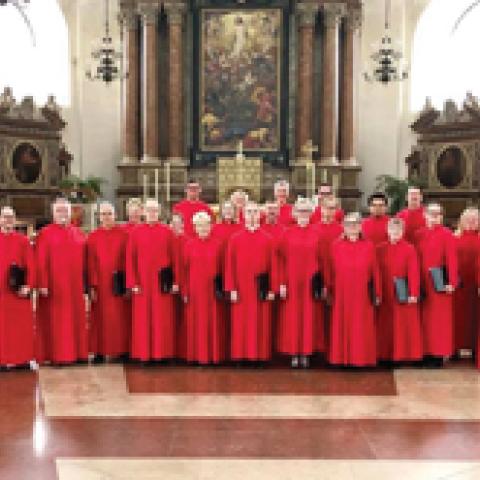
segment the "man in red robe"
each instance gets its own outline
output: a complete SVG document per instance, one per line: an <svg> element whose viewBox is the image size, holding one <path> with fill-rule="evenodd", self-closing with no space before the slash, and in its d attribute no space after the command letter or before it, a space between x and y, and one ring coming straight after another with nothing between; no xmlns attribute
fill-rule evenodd
<svg viewBox="0 0 480 480"><path fill-rule="evenodd" d="M400 218L391 218L388 223L388 232L389 240L378 245L377 250L380 270L382 278L382 302L378 310L377 323L377 344L379 360L388 362L411 361L420 361L423 356L423 348L418 300L420 289L420 278L417 254L414 247L403 239L404 223ZM399 299L394 282L406 281L407 297Z"/></svg>
<svg viewBox="0 0 480 480"><path fill-rule="evenodd" d="M137 226L142 223L143 209L143 204L139 198L130 198L127 203L126 207L127 217L127 222L121 226L128 234Z"/></svg>
<svg viewBox="0 0 480 480"><path fill-rule="evenodd" d="M287 227L286 225L279 223L279 213L280 211L278 203L273 201L269 201L265 203L265 216L264 221L260 227L271 236L275 240L279 240L284 233Z"/></svg>
<svg viewBox="0 0 480 480"><path fill-rule="evenodd" d="M219 239L224 246L225 246L231 236L242 228L242 225L235 222L235 207L231 201L227 200L222 203L220 209L220 221L212 226L212 234L215 238Z"/></svg>
<svg viewBox="0 0 480 480"><path fill-rule="evenodd" d="M373 194L369 197L368 202L370 212L370 216L362 221L362 234L365 239L370 241L376 245L388 241L387 226L389 218L386 213L388 204L388 199L384 193L379 192Z"/></svg>
<svg viewBox="0 0 480 480"><path fill-rule="evenodd" d="M276 287L273 282L276 277L272 251L272 238L260 228L260 210L257 204L250 202L245 206L245 228L232 236L227 248L225 275L225 290L229 293L232 304L231 335L231 359L239 362L244 361L265 362L271 358L272 350L271 325L271 305Z"/></svg>
<svg viewBox="0 0 480 480"><path fill-rule="evenodd" d="M310 220L312 224L315 224L322 221L322 216L323 212L322 207L326 202L331 200L336 199L332 186L326 183L322 183L318 189L318 205L314 211ZM338 199L337 202L337 207L335 211L334 220L339 223L343 222L344 215L344 211L340 208L338 208Z"/></svg>
<svg viewBox="0 0 480 480"><path fill-rule="evenodd" d="M100 228L91 233L87 241L88 276L90 292L92 302L90 328L90 341L91 351L100 359L124 356L129 352L130 330L130 309L123 290L124 284L126 247L128 236L127 232L115 224L115 210L112 204L103 201L99 207Z"/></svg>
<svg viewBox="0 0 480 480"><path fill-rule="evenodd" d="M71 204L66 200L62 198L56 200L52 206L54 223L43 228L40 232L36 243L37 269L37 279L39 290L39 299L37 317L37 358L39 363L50 361L55 364L64 364L88 360L88 336L86 316L85 285L85 237L82 231L70 224L71 216Z"/></svg>
<svg viewBox="0 0 480 480"><path fill-rule="evenodd" d="M418 230L416 234L416 244L420 261L421 283L425 293L425 298L421 303L421 314L424 343L424 350L427 365L434 367L443 367L444 359L452 355L454 345L452 308L453 293L458 284L458 267L457 254L453 235L450 230L443 226L443 209L438 203L430 203L425 210L426 227ZM444 268L446 274L444 280L445 285L444 291L438 292L434 287L433 274L431 269Z"/></svg>
<svg viewBox="0 0 480 480"><path fill-rule="evenodd" d="M274 185L274 197L279 207L278 223L286 226L296 223L292 215L292 205L288 203L289 191L289 183L285 180L278 180Z"/></svg>
<svg viewBox="0 0 480 480"><path fill-rule="evenodd" d="M33 252L28 239L23 235L16 232L14 228L16 219L14 210L10 207L2 207L0 214L0 346L0 367L22 366L30 364L34 357L34 330L32 305L30 298L31 289L34 285L34 269ZM15 281L17 269L23 269L17 281Z"/></svg>
<svg viewBox="0 0 480 480"><path fill-rule="evenodd" d="M172 212L181 214L183 218L185 235L190 236L188 237L194 236L194 232L192 220L194 214L200 211L205 211L211 216L212 220L215 218L214 214L210 207L207 204L200 200L200 196L202 191L200 184L195 179L190 179L187 184L185 190L186 198L173 206Z"/></svg>
<svg viewBox="0 0 480 480"><path fill-rule="evenodd" d="M416 187L409 187L407 194L407 207L400 211L397 215L400 218L405 222L405 238L408 242L413 243L416 241L416 231L426 226L424 211L424 208L422 204L423 198L421 190Z"/></svg>
<svg viewBox="0 0 480 480"><path fill-rule="evenodd" d="M324 201L321 207L322 214L321 216L321 220L313 225L315 231L318 232L320 238L324 246L323 248L328 250L327 254L328 256L332 243L340 238L343 233L343 225L336 220L336 213L338 210L338 203L337 199L333 197Z"/></svg>
<svg viewBox="0 0 480 480"><path fill-rule="evenodd" d="M127 288L131 289L133 305L130 354L131 358L141 361L155 361L174 358L176 349L176 324L174 316L174 306L172 292L178 292L178 287L173 278L175 269L174 260L173 234L170 228L159 222L160 207L157 201L149 198L145 203L145 223L135 228L129 237L127 246L126 265L126 280Z"/></svg>

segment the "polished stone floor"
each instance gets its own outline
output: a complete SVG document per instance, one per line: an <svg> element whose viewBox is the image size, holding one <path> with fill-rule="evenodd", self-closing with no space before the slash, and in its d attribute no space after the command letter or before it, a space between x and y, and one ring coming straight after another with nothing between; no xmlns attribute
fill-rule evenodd
<svg viewBox="0 0 480 480"><path fill-rule="evenodd" d="M277 366L263 370L252 369L176 367L161 366L145 367L109 365L60 368L42 368L39 372L13 371L0 373L0 480L90 480L217 479L302 479L371 480L384 479L453 480L480 479L480 372L467 364L454 364L443 370L411 369L360 371L321 369L294 371Z"/></svg>

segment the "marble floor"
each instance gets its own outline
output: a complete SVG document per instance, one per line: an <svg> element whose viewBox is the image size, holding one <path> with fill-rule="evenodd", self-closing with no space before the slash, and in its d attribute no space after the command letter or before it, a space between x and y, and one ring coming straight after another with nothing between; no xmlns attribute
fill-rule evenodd
<svg viewBox="0 0 480 480"><path fill-rule="evenodd" d="M287 479L386 480L480 479L480 372L467 364L454 364L443 370L411 369L360 371L325 369L298 372L277 366L263 370L254 369L174 367L160 366L142 368L130 365L111 364L62 368L41 368L38 372L14 371L0 373L0 480L84 480L217 479Z"/></svg>

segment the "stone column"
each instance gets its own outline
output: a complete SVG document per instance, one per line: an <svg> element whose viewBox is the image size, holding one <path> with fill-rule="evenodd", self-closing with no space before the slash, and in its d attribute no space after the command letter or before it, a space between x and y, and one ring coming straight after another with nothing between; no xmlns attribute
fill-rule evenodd
<svg viewBox="0 0 480 480"><path fill-rule="evenodd" d="M138 38L139 18L137 13L131 10L128 10L122 13L123 18L124 40L123 51L124 49L124 62L125 68L128 74L125 80L123 93L124 97L123 106L123 163L133 163L138 162L139 156L139 69L139 42Z"/></svg>
<svg viewBox="0 0 480 480"><path fill-rule="evenodd" d="M323 55L322 76L322 92L321 115L321 159L323 164L334 165L338 163L337 152L337 134L338 130L337 126L338 118L338 72L339 22L345 10L345 5L341 3L329 3L322 6L324 14Z"/></svg>
<svg viewBox="0 0 480 480"><path fill-rule="evenodd" d="M361 24L361 8L350 8L345 19L344 26L344 32L342 50L342 67L340 113L340 144L341 162L350 165L356 165L355 144L355 102L354 91L356 75L355 68L355 49L357 41L357 32Z"/></svg>
<svg viewBox="0 0 480 480"><path fill-rule="evenodd" d="M185 4L179 3L165 4L167 16L169 32L169 79L168 83L169 95L169 108L168 117L169 139L169 146L168 153L169 159L176 160L183 160L184 156L184 139L183 134L184 126L183 71L183 39L182 34L183 18L185 10Z"/></svg>
<svg viewBox="0 0 480 480"><path fill-rule="evenodd" d="M302 148L308 140L312 140L313 88L313 44L315 20L318 9L316 4L297 4L298 46L297 87L296 126L296 138L295 142L297 159L303 156Z"/></svg>
<svg viewBox="0 0 480 480"><path fill-rule="evenodd" d="M142 116L143 138L143 153L142 162L146 163L159 161L159 151L158 120L159 116L158 105L158 32L157 30L159 11L160 6L156 4L140 4L139 6L142 19L143 64L142 93Z"/></svg>

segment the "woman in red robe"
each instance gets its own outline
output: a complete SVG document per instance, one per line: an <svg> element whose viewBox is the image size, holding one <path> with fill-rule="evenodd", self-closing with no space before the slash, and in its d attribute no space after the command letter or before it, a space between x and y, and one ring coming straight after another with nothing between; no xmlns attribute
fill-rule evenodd
<svg viewBox="0 0 480 480"><path fill-rule="evenodd" d="M71 205L66 199L57 199L52 207L54 223L41 229L36 243L37 271L37 280L39 291L36 338L37 350L37 359L39 363L50 361L56 364L64 364L88 360L88 337L85 295L85 237L82 231L70 224L71 214Z"/></svg>
<svg viewBox="0 0 480 480"><path fill-rule="evenodd" d="M90 291L92 302L90 328L90 350L98 359L119 357L127 354L129 350L130 334L130 309L124 293L119 291L114 292L113 284L115 275L125 274L125 265L126 247L128 235L124 229L115 225L115 211L113 205L107 202L102 202L99 207L100 227L91 233L87 241L88 275Z"/></svg>
<svg viewBox="0 0 480 480"><path fill-rule="evenodd" d="M421 284L425 292L425 298L421 303L421 315L423 331L425 360L427 365L434 367L442 366L446 357L452 355L454 346L453 325L453 294L458 282L458 263L454 237L450 230L443 226L443 210L439 204L432 203L425 209L426 227L417 231L416 236L416 245L420 260ZM435 290L432 275L430 268L446 268L445 288L442 293Z"/></svg>
<svg viewBox="0 0 480 480"><path fill-rule="evenodd" d="M407 361L418 361L422 359L423 349L418 301L420 285L418 258L414 247L403 239L404 223L401 219L391 218L388 224L388 231L389 241L378 245L377 250L378 258L382 279L382 302L379 308L377 320L377 337L378 359L382 361L392 362ZM406 280L408 297L405 303L400 303L395 288L396 279Z"/></svg>
<svg viewBox="0 0 480 480"><path fill-rule="evenodd" d="M211 235L211 217L205 212L199 212L194 215L192 220L196 236L186 243L183 257L184 283L183 295L186 306L185 357L186 361L202 364L217 364L225 359L225 321L223 317L220 303L221 299L217 298L215 279L221 274L221 244L219 240Z"/></svg>
<svg viewBox="0 0 480 480"><path fill-rule="evenodd" d="M379 306L381 299L381 282L374 244L361 238L361 222L359 213L347 214L344 220L344 237L336 242L332 246L330 267L331 271L327 277L331 294L333 298L333 310L332 314L329 359L331 364L338 365L362 367L375 365L377 361L376 336L376 329L374 315L374 306Z"/></svg>
<svg viewBox="0 0 480 480"><path fill-rule="evenodd" d="M247 361L252 362L267 362L272 356L271 317L271 302L274 297L273 291L278 290L273 282L276 277L274 261L272 239L260 227L260 210L257 204L250 202L245 206L245 228L233 235L228 244L226 256L225 275L225 289L229 294L232 303L230 328L231 334L231 359L238 362ZM262 283L265 288L261 288Z"/></svg>
<svg viewBox="0 0 480 480"><path fill-rule="evenodd" d="M150 199L145 202L145 212L146 222L134 229L129 238L127 246L126 265L126 278L127 288L131 289L133 296L133 308L130 357L142 361L154 361L174 358L176 351L176 323L174 315L173 297L172 293L178 291L178 286L172 277L175 270L173 244L173 235L169 227L159 223L160 206L156 200Z"/></svg>
<svg viewBox="0 0 480 480"><path fill-rule="evenodd" d="M455 238L458 260L458 269L460 284L456 290L453 297L454 309L454 341L455 351L459 354L461 350L466 349L472 351L476 350L476 338L478 326L479 302L478 293L477 272L480 249L479 224L479 211L475 208L467 208L462 214L459 221L459 229Z"/></svg>
<svg viewBox="0 0 480 480"><path fill-rule="evenodd" d="M324 352L324 338L323 305L319 297L315 299L313 285L314 276L319 275L321 279L325 280L324 262L320 246L318 233L310 223L310 218L313 211L313 205L309 199L298 199L295 205L294 214L297 220L297 224L289 228L282 237L280 248L280 295L283 300L279 319L277 348L279 352L291 356L291 365L294 369L300 365L305 368L309 366L309 359L315 352Z"/></svg>
<svg viewBox="0 0 480 480"><path fill-rule="evenodd" d="M34 285L34 269L33 252L28 238L14 230L15 220L15 213L11 207L2 207L0 214L0 344L0 366L27 366L34 357L34 327L32 305L30 297L31 290ZM21 285L13 286L8 285L11 278L10 271L14 265L24 270L24 280Z"/></svg>

